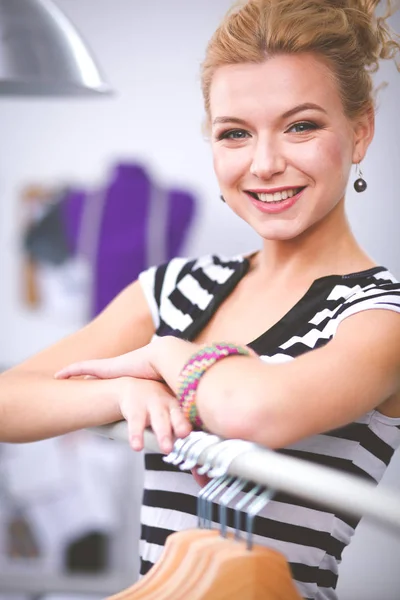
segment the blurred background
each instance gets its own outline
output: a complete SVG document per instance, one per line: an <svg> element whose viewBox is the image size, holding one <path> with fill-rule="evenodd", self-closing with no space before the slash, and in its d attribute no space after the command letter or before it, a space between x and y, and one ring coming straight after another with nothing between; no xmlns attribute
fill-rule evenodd
<svg viewBox="0 0 400 600"><path fill-rule="evenodd" d="M234 254L260 247L255 235L220 200L209 148L201 132L203 109L200 88L200 66L208 40L232 1L225 0L55 0L58 6L74 25L99 65L112 93L87 96L37 96L0 93L0 370L5 370L82 326L143 269L178 255L193 256L211 252ZM28 445L0 444L0 600L49 598L84 600L102 598L133 583L137 576L142 459L124 446L82 431L69 436ZM361 168L369 187L363 195L355 194L350 180L347 203L349 217L356 235L373 258L400 278L400 207L397 176L400 163L399 74L390 62L375 77L376 84L389 83L380 93L375 139ZM338 588L340 600L397 600L400 596L400 572L397 566L400 540L362 521L351 547L345 551ZM382 483L400 492L400 460L396 455ZM1 0L0 15L5 5L22 6L24 0ZM392 19L392 26L400 32L400 13Z"/></svg>

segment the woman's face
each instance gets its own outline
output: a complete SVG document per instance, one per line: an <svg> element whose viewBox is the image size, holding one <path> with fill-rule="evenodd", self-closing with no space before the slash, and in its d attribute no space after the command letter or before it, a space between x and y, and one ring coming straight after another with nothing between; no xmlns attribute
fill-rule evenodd
<svg viewBox="0 0 400 600"><path fill-rule="evenodd" d="M361 160L352 125L345 115L336 85L326 64L320 59L310 54L276 56L260 64L245 63L220 67L214 74L210 92L210 110L214 167L222 193L228 205L260 235L265 239L286 240L294 238L325 218L343 199L352 163Z"/></svg>

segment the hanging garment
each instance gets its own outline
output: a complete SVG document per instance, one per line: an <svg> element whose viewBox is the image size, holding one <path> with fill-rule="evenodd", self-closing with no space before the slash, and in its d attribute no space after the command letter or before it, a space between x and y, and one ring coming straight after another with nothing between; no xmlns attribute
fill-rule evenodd
<svg viewBox="0 0 400 600"><path fill-rule="evenodd" d="M135 280L142 270L155 263L160 264L178 254L184 243L195 214L195 197L190 193L183 190L162 188L153 181L143 167L135 164L121 163L114 168L107 186L101 190L85 195L83 207L81 197L74 194L70 198L66 198L64 212L69 239L77 252L88 258L93 271L91 316L96 316L125 287Z"/></svg>
<svg viewBox="0 0 400 600"><path fill-rule="evenodd" d="M82 323L97 315L128 285L137 278L138 274L152 264L160 264L178 255L185 242L191 225L195 216L196 200L193 194L182 189L162 187L152 180L144 168L137 164L122 163L115 166L108 182L103 188L91 192L71 187L55 192L52 200L27 230L24 237L25 250L29 263L25 270L25 286L29 291L30 305L40 305L50 314L58 314L65 319L73 319Z"/></svg>

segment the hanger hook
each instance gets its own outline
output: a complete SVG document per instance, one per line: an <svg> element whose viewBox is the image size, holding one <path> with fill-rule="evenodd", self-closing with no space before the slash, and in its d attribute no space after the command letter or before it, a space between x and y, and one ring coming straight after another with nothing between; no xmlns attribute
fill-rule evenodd
<svg viewBox="0 0 400 600"><path fill-rule="evenodd" d="M217 455L215 461L216 463L213 467L207 474L210 477L217 477L228 472L232 462L239 456L249 451L252 451L258 447L251 442L246 441L239 439L231 439L219 444L220 451Z"/></svg>
<svg viewBox="0 0 400 600"><path fill-rule="evenodd" d="M163 461L168 463L172 463L172 462L178 455L181 448L184 444L185 442L185 438L179 438L175 440L172 451L167 455L163 457Z"/></svg>
<svg viewBox="0 0 400 600"><path fill-rule="evenodd" d="M197 504L198 528L205 528L206 512L206 504L208 495L217 487L219 486L224 477L220 477L222 478L210 480L200 491L197 498Z"/></svg>
<svg viewBox="0 0 400 600"><path fill-rule="evenodd" d="M238 439L231 439L227 440L222 440L208 451L206 459L203 466L198 469L198 473L202 475L206 474L211 477L220 476L223 472L229 468L231 462L239 455L245 451L249 451L260 448L256 444ZM221 461L226 452L227 456L227 462L221 465Z"/></svg>
<svg viewBox="0 0 400 600"><path fill-rule="evenodd" d="M276 491L272 489L268 489L258 496L250 506L247 511L246 521L247 543L247 549L251 551L253 544L253 539L254 519L261 511L270 501L275 495Z"/></svg>
<svg viewBox="0 0 400 600"><path fill-rule="evenodd" d="M179 438L175 441L173 449L167 456L163 457L163 460L168 463L175 465L177 465L186 459L187 454L191 447L206 436L209 434L202 432L195 432L191 432L187 437L183 438Z"/></svg>
<svg viewBox="0 0 400 600"><path fill-rule="evenodd" d="M235 477L228 475L221 475L221 481L220 485L213 490L211 494L207 497L206 506L207 515L206 516L207 520L206 525L210 530L212 527L212 515L213 503L224 490L235 480Z"/></svg>
<svg viewBox="0 0 400 600"><path fill-rule="evenodd" d="M203 466L202 466L197 470L200 475L208 474L214 465L218 455L223 447L224 447L229 440L225 440L214 446L210 448L207 453L207 457L205 461Z"/></svg>
<svg viewBox="0 0 400 600"><path fill-rule="evenodd" d="M244 489L248 482L245 480L240 478L234 481L227 491L223 494L219 500L219 518L221 529L221 536L226 538L227 534L227 507L230 502Z"/></svg>
<svg viewBox="0 0 400 600"><path fill-rule="evenodd" d="M191 445L186 454L186 460L178 467L182 470L187 470L191 469L196 466L201 455L205 450L216 444L222 440L217 435L207 435L204 437L200 438L192 445Z"/></svg>
<svg viewBox="0 0 400 600"><path fill-rule="evenodd" d="M234 509L235 511L235 539L238 540L240 539L240 530L241 512L244 508L254 497L262 488L262 485L257 484L253 487L237 504Z"/></svg>
<svg viewBox="0 0 400 600"><path fill-rule="evenodd" d="M202 508L204 516L203 523L204 521L204 528L212 529L212 512L213 502L224 489L234 480L234 476L224 475L219 478L210 482L205 488L209 488L205 494L198 494L201 496L203 504L203 508ZM211 483L215 483L215 485L211 486Z"/></svg>
<svg viewBox="0 0 400 600"><path fill-rule="evenodd" d="M250 445L252 449L254 444L241 440L235 439L233 440L225 440L210 447L208 454L208 458L202 468L198 469L198 474L206 474L213 478L217 477L221 478L221 486L214 488L210 488L210 494L206 496L200 493L198 504L199 524L204 520L204 527L211 527L212 521L212 506L213 501L223 489L225 487L229 486L232 481L237 478L233 476L228 476L228 470L232 462L238 455L242 454L243 449L248 450ZM224 524L222 528L226 536L226 527ZM223 518L225 518L225 513L222 514ZM211 469L211 465L215 465Z"/></svg>

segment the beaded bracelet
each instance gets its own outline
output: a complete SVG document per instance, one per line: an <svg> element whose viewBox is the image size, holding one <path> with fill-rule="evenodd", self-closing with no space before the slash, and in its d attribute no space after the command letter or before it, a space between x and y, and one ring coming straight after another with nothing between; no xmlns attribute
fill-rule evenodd
<svg viewBox="0 0 400 600"><path fill-rule="evenodd" d="M256 356L254 352L247 347L229 343L222 342L204 346L192 355L184 366L179 376L178 385L177 398L183 413L187 420L193 425L195 429L204 429L204 425L198 413L196 403L196 394L200 379L208 369L220 360L232 355Z"/></svg>

